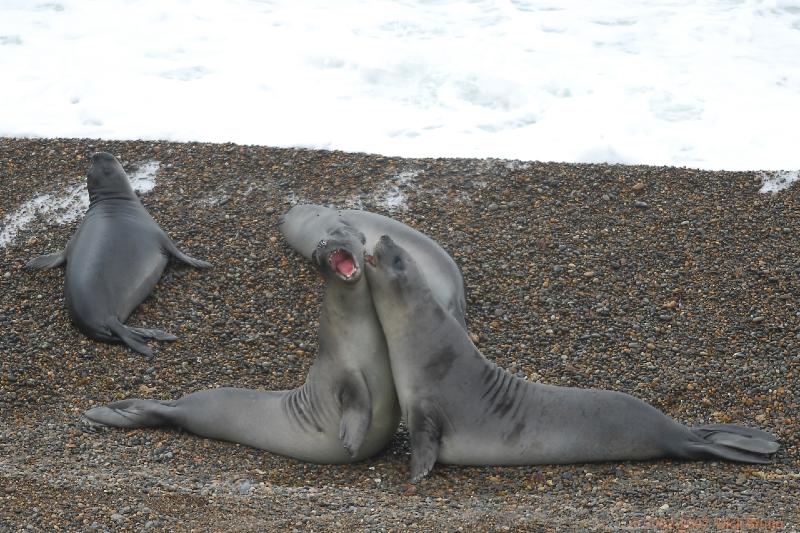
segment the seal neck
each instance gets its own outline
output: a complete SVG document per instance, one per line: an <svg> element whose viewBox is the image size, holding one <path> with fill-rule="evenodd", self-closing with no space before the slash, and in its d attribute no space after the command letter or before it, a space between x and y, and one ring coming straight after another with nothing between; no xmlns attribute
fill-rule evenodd
<svg viewBox="0 0 800 533"><path fill-rule="evenodd" d="M102 190L98 191L89 191L89 199L90 207L103 201L110 200L127 201L141 203L137 195L131 190L130 192L124 191L105 191Z"/></svg>

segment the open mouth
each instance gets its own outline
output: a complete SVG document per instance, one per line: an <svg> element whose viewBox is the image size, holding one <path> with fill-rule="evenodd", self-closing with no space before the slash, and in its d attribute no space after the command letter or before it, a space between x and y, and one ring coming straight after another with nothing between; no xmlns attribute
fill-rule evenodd
<svg viewBox="0 0 800 533"><path fill-rule="evenodd" d="M351 278L356 274L358 269L355 263L353 256L349 253L341 249L337 249L328 256L329 262L333 271L347 279Z"/></svg>
<svg viewBox="0 0 800 533"><path fill-rule="evenodd" d="M365 253L364 257L365 261L373 267L377 267L377 257L374 255L370 255L366 253Z"/></svg>

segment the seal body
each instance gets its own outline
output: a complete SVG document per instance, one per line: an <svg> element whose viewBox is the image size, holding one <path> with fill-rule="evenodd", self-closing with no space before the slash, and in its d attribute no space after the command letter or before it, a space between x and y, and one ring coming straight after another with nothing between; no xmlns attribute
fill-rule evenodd
<svg viewBox="0 0 800 533"><path fill-rule="evenodd" d="M348 231L337 231L315 247L312 259L327 280L320 318L318 355L302 387L285 391L266 391L235 388L222 388L195 392L172 402L136 399L125 400L89 410L83 415L92 422L121 427L141 427L168 424L180 426L200 436L235 442L306 461L321 463L345 463L369 457L384 448L396 431L400 412L390 367L385 339L376 315L362 265L364 250L360 234Z"/></svg>
<svg viewBox="0 0 800 533"><path fill-rule="evenodd" d="M400 222L378 214L359 210L339 210L318 205L306 204L298 204L281 217L280 230L289 245L309 260L320 239L324 238L337 228L346 227L359 232L364 236L366 249L372 250L381 235L388 235L415 256L432 293L448 312L466 329L465 317L466 303L463 277L456 263L436 241L416 230Z"/></svg>
<svg viewBox="0 0 800 533"><path fill-rule="evenodd" d="M374 255L367 259L367 274L377 312L388 342L391 365L402 410L408 424L412 450L412 479L417 480L426 475L437 461L450 464L486 465L550 464L618 460L638 460L665 457L691 459L716 458L755 463L768 462L767 456L779 447L773 436L761 431L733 425L713 425L688 428L648 404L630 395L614 391L560 387L530 382L515 377L488 361L472 343L468 335L442 307L428 287L412 254L388 237L382 237L376 245Z"/></svg>
<svg viewBox="0 0 800 533"><path fill-rule="evenodd" d="M175 340L174 336L159 330L132 327L123 325L129 315L149 294L158 282L170 256L198 268L211 267L209 263L190 257L179 250L148 213L135 193L120 163L111 154L99 153L92 156L92 164L87 175L87 186L90 198L90 205L82 222L63 251L39 257L29 262L27 268L52 268L66 264L65 279L65 300L72 322L90 338L111 342L123 342L136 351L148 355L152 353L146 343L146 339Z"/></svg>

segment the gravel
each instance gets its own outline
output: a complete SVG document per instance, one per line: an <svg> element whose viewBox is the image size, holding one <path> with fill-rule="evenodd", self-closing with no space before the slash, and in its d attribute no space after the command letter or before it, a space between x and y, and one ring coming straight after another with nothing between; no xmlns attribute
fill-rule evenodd
<svg viewBox="0 0 800 533"><path fill-rule="evenodd" d="M155 188L141 198L152 215L185 252L215 264L208 272L171 264L155 290L127 322L179 335L175 343L152 343L156 355L148 359L120 346L90 341L71 326L63 302L63 271L27 272L22 267L29 258L63 248L76 226L37 218L0 252L0 531L299 530L700 530L795 531L798 523L800 390L800 258L800 189L796 187L771 195L758 194L761 178L754 172L709 172L682 168L453 159L409 159L325 151L214 144L1 138L0 143L0 220L34 197L83 182L90 153L106 149L119 157L129 172L154 160L160 162ZM174 429L126 430L86 427L78 415L88 407L131 396L169 399L204 388L228 385L284 390L301 384L316 352L321 280L280 238L275 222L296 200L364 208L392 216L432 236L451 253L465 274L470 335L487 357L529 379L560 385L612 389L633 393L686 424L727 422L758 426L776 434L783 446L771 464L754 466L720 462L653 461L518 467L438 467L419 485L408 484L409 440L402 427L386 451L360 464L341 466L308 464L239 445L202 439Z"/></svg>

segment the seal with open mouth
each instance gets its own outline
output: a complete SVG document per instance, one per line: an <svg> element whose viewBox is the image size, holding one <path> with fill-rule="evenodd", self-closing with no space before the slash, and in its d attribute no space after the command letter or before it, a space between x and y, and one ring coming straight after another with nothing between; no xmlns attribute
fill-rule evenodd
<svg viewBox="0 0 800 533"><path fill-rule="evenodd" d="M221 388L196 392L174 401L131 399L88 410L84 415L90 422L119 427L142 427L168 424L182 427L200 436L235 442L302 460L317 463L346 463L370 457L385 447L396 431L400 414L384 336L377 319L363 267L363 235L348 228L341 228L318 243L312 252L313 260L326 281L324 298L319 324L319 353L302 387L286 391L266 391L235 388Z"/></svg>
<svg viewBox="0 0 800 533"><path fill-rule="evenodd" d="M450 256L436 241L403 223L381 215L365 211L348 209L340 210L313 204L297 204L282 216L279 223L280 231L290 246L306 258L310 259L319 241L334 238L338 232L351 231L363 234L365 248L371 251L381 235L388 234L417 258L418 263L434 296L465 330L466 302L463 277L457 265ZM338 265L345 271L352 264L346 261Z"/></svg>
<svg viewBox="0 0 800 533"><path fill-rule="evenodd" d="M521 380L488 361L434 295L414 256L388 236L382 236L365 264L374 304L389 346L389 355L400 404L409 429L412 450L411 475L414 482L425 476L436 462L469 465L509 465L571 463L620 460L640 460L663 457L690 459L721 459L762 464L780 447L773 436L760 430L727 424L686 427L634 396L614 391L553 386Z"/></svg>

